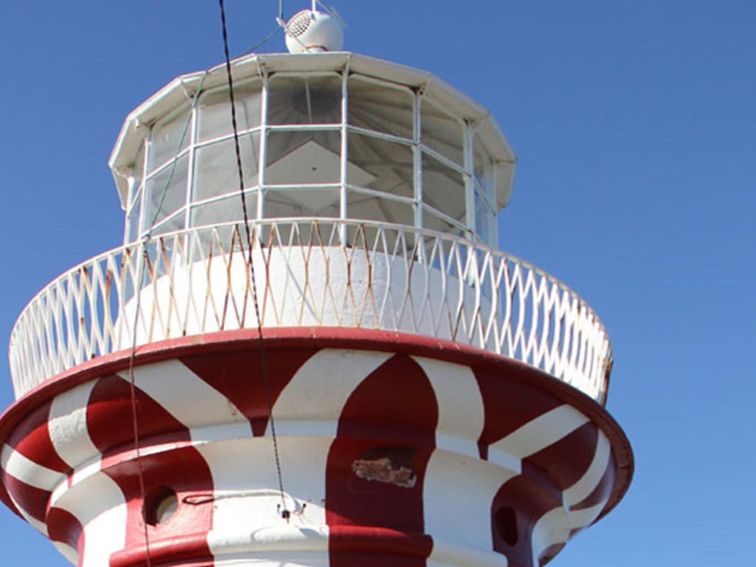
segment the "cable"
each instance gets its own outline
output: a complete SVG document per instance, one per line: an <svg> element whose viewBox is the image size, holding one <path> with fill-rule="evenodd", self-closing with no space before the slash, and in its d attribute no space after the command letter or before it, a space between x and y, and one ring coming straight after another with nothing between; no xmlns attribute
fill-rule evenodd
<svg viewBox="0 0 756 567"><path fill-rule="evenodd" d="M140 496L144 506L146 495L146 484L141 452L141 443L135 371L138 329L141 310L142 290L145 286L150 260L148 246L152 239L152 232L162 209L177 166L178 158L189 130L193 114L197 107L209 70L206 70L195 92L192 108L185 121L174 157L169 169L168 176L157 201L152 218L142 238L141 273L135 279L136 302L132 333L132 343L128 369L130 406L135 455ZM261 346L261 360L267 400L269 408L279 486L283 507L282 515L288 519L290 514L286 507L276 434L272 413L272 403L264 348ZM242 190L242 200L252 279L255 309L258 320L258 333L261 341L263 340L257 300L257 291L251 253L251 241L245 196ZM232 87L230 87L232 103L232 118L241 185L243 190L243 177ZM146 520L143 518L143 534L147 567L152 567L152 563L149 532ZM224 8L221 0L224 32L224 42L230 85L231 79ZM254 51L269 41L278 30L278 26L275 30L249 51ZM283 14L283 0L279 0L279 19Z"/></svg>
<svg viewBox="0 0 756 567"><path fill-rule="evenodd" d="M143 506L145 505L146 491L144 476L144 468L141 456L141 443L136 390L135 367L139 315L141 311L141 304L142 290L145 286L147 271L149 260L148 246L152 238L152 230L162 209L169 188L173 178L179 154L185 140L191 121L193 112L190 112L184 125L168 176L149 226L142 239L142 251L141 278L139 274L135 280L136 303L132 333L132 343L130 355L128 372L130 393L130 404L135 455L140 496ZM146 519L143 513L143 534L147 567L152 567L149 532ZM196 109L208 72L206 70L194 95L192 110Z"/></svg>
<svg viewBox="0 0 756 567"><path fill-rule="evenodd" d="M129 359L129 380L132 424L135 454L135 458L137 465L137 473L141 499L144 507L145 502L146 492L144 477L144 469L141 458L139 427L139 422L137 408L135 375L134 371L136 354L136 347L138 327L138 320L140 309L142 283L143 285L144 275L137 289L136 307L132 332L132 347ZM142 520L146 555L147 567L152 567L150 548L150 542L146 518L144 512ZM146 275L146 263L148 259L147 249L145 241L143 251L143 261L142 266L143 274Z"/></svg>
<svg viewBox="0 0 756 567"><path fill-rule="evenodd" d="M254 53L263 46L267 44L276 34L280 30L286 31L286 27L284 17L285 10L284 9L284 0L279 0L278 5L278 14L276 18L277 25L265 38L245 51L241 56L249 55Z"/></svg>
<svg viewBox="0 0 756 567"><path fill-rule="evenodd" d="M228 35L224 0L219 0L225 61L228 81L232 126L238 174L244 226L247 243L248 259L251 281L254 309L257 322L258 339L261 369L268 408L270 425L273 444L276 470L281 501L280 511L283 518L289 520L290 512L287 508L286 503L281 464L273 411L273 407L263 329L258 300L258 295L253 255L252 237L250 229L240 145L239 141L231 65L231 61L228 43Z"/></svg>
<svg viewBox="0 0 756 567"><path fill-rule="evenodd" d="M275 28L262 40L257 44L245 51L242 55L248 55L253 54L260 48L269 42L276 34L281 28L280 24L277 24Z"/></svg>
<svg viewBox="0 0 756 567"><path fill-rule="evenodd" d="M164 185L154 213L147 230L143 238L145 244L151 240L154 226L161 211L171 183L173 179L178 160L178 156L181 152L192 120L192 116L198 105L199 99L204 87L205 81L210 71L206 69L195 92L192 107L192 112L188 113L187 118L184 124L177 148L172 161L167 179Z"/></svg>

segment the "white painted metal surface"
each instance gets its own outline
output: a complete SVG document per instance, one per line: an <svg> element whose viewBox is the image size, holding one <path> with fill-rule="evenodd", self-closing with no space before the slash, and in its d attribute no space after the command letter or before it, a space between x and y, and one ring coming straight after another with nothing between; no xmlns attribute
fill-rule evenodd
<svg viewBox="0 0 756 567"><path fill-rule="evenodd" d="M254 261L264 327L331 326L388 330L442 338L510 357L547 372L601 402L605 399L611 356L610 342L599 318L579 296L556 279L524 261L461 238L399 225L323 219L283 219L253 222ZM10 361L16 395L20 396L59 373L95 357L131 347L137 292L140 288L137 344L222 330L256 328L242 226L229 224L161 235L145 246L137 242L102 254L63 274L37 295L21 314L11 336Z"/></svg>

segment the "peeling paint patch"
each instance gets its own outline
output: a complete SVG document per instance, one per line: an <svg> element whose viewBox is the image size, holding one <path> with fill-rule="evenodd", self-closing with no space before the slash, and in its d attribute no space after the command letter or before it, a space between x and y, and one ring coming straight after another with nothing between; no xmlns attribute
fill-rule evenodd
<svg viewBox="0 0 756 567"><path fill-rule="evenodd" d="M417 477L412 469L406 466L396 466L389 457L383 457L370 460L366 459L359 459L353 462L352 469L356 476L364 480L380 482L394 485L403 488L414 488L417 482Z"/></svg>

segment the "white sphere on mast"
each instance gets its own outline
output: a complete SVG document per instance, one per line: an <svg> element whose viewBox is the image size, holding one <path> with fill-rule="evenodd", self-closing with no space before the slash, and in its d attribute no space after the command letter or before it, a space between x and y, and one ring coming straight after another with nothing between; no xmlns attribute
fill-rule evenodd
<svg viewBox="0 0 756 567"><path fill-rule="evenodd" d="M343 30L338 18L332 15L311 9L298 12L285 25L287 49L292 53L339 51L343 48Z"/></svg>

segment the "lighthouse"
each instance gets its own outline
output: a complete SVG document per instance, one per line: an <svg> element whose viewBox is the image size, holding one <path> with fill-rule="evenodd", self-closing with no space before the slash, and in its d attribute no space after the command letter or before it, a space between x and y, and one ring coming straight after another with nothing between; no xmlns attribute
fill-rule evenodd
<svg viewBox="0 0 756 567"><path fill-rule="evenodd" d="M314 7L285 22L289 53L251 54L207 70L179 76L127 115L109 161L124 214L124 244L70 269L41 290L22 311L11 335L10 362L16 401L0 418L1 498L5 505L46 536L72 564L84 567L200 566L311 567L539 567L554 559L574 535L598 521L619 503L632 479L633 457L627 437L605 408L613 359L610 341L598 314L568 286L534 265L498 249L497 214L510 202L516 156L488 110L428 72L341 50L339 19Z"/></svg>

